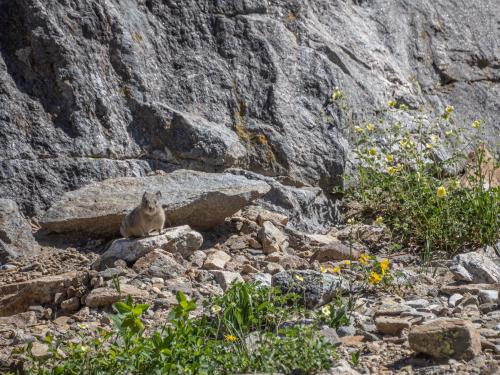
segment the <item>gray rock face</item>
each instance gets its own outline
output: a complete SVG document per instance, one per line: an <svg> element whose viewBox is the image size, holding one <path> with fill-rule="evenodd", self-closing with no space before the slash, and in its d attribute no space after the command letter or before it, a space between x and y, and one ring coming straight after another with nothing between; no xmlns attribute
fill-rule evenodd
<svg viewBox="0 0 500 375"><path fill-rule="evenodd" d="M243 177L229 174L213 174L184 170L178 170L169 174L135 178L131 177L112 179L88 185L78 190L67 193L46 212L41 221L42 228L53 232L77 232L95 235L114 235L118 233L121 222L126 213L135 207L139 202L143 192L160 190L162 194L161 202L165 210L168 225L182 225L186 224L198 229L206 229L223 222L226 217L230 216L249 203L269 191L269 186L262 182L249 180Z"/></svg>
<svg viewBox="0 0 500 375"><path fill-rule="evenodd" d="M108 267L112 267L116 260L121 259L130 264L154 250L159 249L174 253L179 253L186 256L199 249L204 239L201 234L193 230L188 226L179 226L181 227L171 228L161 235L147 237L136 239L119 239L114 241L110 246L92 266L95 269L102 270Z"/></svg>
<svg viewBox="0 0 500 375"><path fill-rule="evenodd" d="M6 262L10 259L14 259L23 256L35 255L39 250L39 246L33 237L30 225L28 223L20 213L17 205L14 201L7 199L0 199L0 264Z"/></svg>
<svg viewBox="0 0 500 375"><path fill-rule="evenodd" d="M491 258L486 255L479 252L471 252L454 256L452 265L450 266L450 270L458 280L471 282L474 283L496 283L500 282L500 266L495 263Z"/></svg>
<svg viewBox="0 0 500 375"><path fill-rule="evenodd" d="M347 289L347 283L341 278L333 275L320 273L319 271L306 270L304 271L286 271L275 274L272 278L272 286L280 288L285 293L295 293L303 297L302 303L308 308L312 308L318 305L330 302L337 292L341 292Z"/></svg>
<svg viewBox="0 0 500 375"><path fill-rule="evenodd" d="M350 99L356 118L381 110L391 98L415 108L425 105L440 110L447 104L455 105L461 118L478 114L486 121L489 134L498 134L499 99L498 32L499 3L495 0L465 3L458 6L450 0L346 2L261 0L201 2L193 0L178 2L153 1L112 3L97 0L45 2L37 0L0 1L0 81L0 195L17 200L25 214L39 214L65 191L111 177L143 175L150 170L188 167L212 170L236 164L253 171L270 176L284 176L328 190L341 182L346 150L340 127L350 121L330 99L334 86L340 87ZM191 120L180 124L179 116Z"/></svg>

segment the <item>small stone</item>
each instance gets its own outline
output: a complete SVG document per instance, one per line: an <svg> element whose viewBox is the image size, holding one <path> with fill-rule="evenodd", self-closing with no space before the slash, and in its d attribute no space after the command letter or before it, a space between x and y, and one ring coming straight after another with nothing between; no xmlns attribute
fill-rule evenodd
<svg viewBox="0 0 500 375"><path fill-rule="evenodd" d="M470 295L464 295L464 297L459 303L459 305L463 306L463 307L471 305L478 305L478 299L476 296Z"/></svg>
<svg viewBox="0 0 500 375"><path fill-rule="evenodd" d="M356 336L345 336L340 338L341 344L350 347L356 347L358 348L364 345L364 340L365 340L364 336L358 335Z"/></svg>
<svg viewBox="0 0 500 375"><path fill-rule="evenodd" d="M175 294L179 291L180 291L187 295L192 295L193 293L193 287L192 283L190 279L186 277L179 277L177 278L165 280L165 289L169 290L170 291L174 294Z"/></svg>
<svg viewBox="0 0 500 375"><path fill-rule="evenodd" d="M404 318L383 316L379 316L375 318L375 323L378 331L384 334L390 335L397 336L401 333L404 328L410 328L412 324L410 320Z"/></svg>
<svg viewBox="0 0 500 375"><path fill-rule="evenodd" d="M272 275L273 275L277 273L285 271L285 269L279 264L271 262L266 263L265 272L269 273Z"/></svg>
<svg viewBox="0 0 500 375"><path fill-rule="evenodd" d="M471 359L480 353L481 349L480 337L479 333L470 322L461 319L445 318L440 318L430 322L412 327L408 336L410 346L414 351L424 353L439 358Z"/></svg>
<svg viewBox="0 0 500 375"><path fill-rule="evenodd" d="M248 241L249 246L253 248L254 249L261 249L262 247L262 245L256 239L252 238L251 237Z"/></svg>
<svg viewBox="0 0 500 375"><path fill-rule="evenodd" d="M137 260L133 266L133 270L142 275L153 277L158 277L163 279L174 278L178 276L183 275L186 271L185 267L177 262L173 255L164 251L159 249L155 249Z"/></svg>
<svg viewBox="0 0 500 375"><path fill-rule="evenodd" d="M225 251L217 250L212 250L214 251L207 252L207 257L203 265L203 268L207 270L223 270L227 262L231 261L231 256L224 252Z"/></svg>
<svg viewBox="0 0 500 375"><path fill-rule="evenodd" d="M113 277L117 277L121 276L125 274L125 270L122 268L111 267L99 272L98 275L104 279L105 280L109 280L113 278Z"/></svg>
<svg viewBox="0 0 500 375"><path fill-rule="evenodd" d="M72 297L63 301L61 304L61 308L64 313L71 313L78 310L80 306L80 298L76 297Z"/></svg>
<svg viewBox="0 0 500 375"><path fill-rule="evenodd" d="M337 331L336 331L339 337L352 336L354 336L356 333L356 328L350 325L348 326L341 326L337 328Z"/></svg>
<svg viewBox="0 0 500 375"><path fill-rule="evenodd" d="M411 307L416 308L424 308L428 306L429 306L429 301L424 299L417 299L413 300L405 301L405 304Z"/></svg>
<svg viewBox="0 0 500 375"><path fill-rule="evenodd" d="M225 291L229 288L232 283L237 282L244 282L244 281L240 274L235 272L225 271L215 270L210 272L214 275L215 279L220 286Z"/></svg>
<svg viewBox="0 0 500 375"><path fill-rule="evenodd" d="M329 261L348 260L356 260L360 257L360 252L350 247L339 241L337 241L332 243L325 245L316 250L310 259L310 263L311 262L317 261L321 263Z"/></svg>
<svg viewBox="0 0 500 375"><path fill-rule="evenodd" d="M249 264L244 264L241 270L242 273L245 274L250 274L259 272L260 271L251 265Z"/></svg>
<svg viewBox="0 0 500 375"><path fill-rule="evenodd" d="M207 257L207 255L204 251L198 250L197 250L193 252L189 259L192 264L193 265L197 267L202 267L204 262Z"/></svg>
<svg viewBox="0 0 500 375"><path fill-rule="evenodd" d="M129 295L135 300L145 300L149 296L147 292L131 285L124 284L120 286L120 294L115 288L109 287L105 287L93 289L85 299L85 304L90 307L95 307L108 306L112 304Z"/></svg>
<svg viewBox="0 0 500 375"><path fill-rule="evenodd" d="M323 326L319 331L319 335L322 336L325 340L333 345L338 346L341 342L339 336L335 330L336 329L327 326Z"/></svg>
<svg viewBox="0 0 500 375"><path fill-rule="evenodd" d="M263 286L267 287L271 287L272 281L272 275L268 273L264 273L258 272L259 273L255 273L251 274L251 278L252 282L259 283Z"/></svg>
<svg viewBox="0 0 500 375"><path fill-rule="evenodd" d="M449 306L454 307L463 299L463 295L458 293L454 293L449 297L448 302Z"/></svg>
<svg viewBox="0 0 500 375"><path fill-rule="evenodd" d="M49 346L45 344L36 341L32 343L32 345L31 352L34 358L41 359L50 357L49 348Z"/></svg>
<svg viewBox="0 0 500 375"><path fill-rule="evenodd" d="M288 248L288 237L269 221L265 221L262 226L257 235L262 245L264 253L267 254L280 251L283 252Z"/></svg>
<svg viewBox="0 0 500 375"><path fill-rule="evenodd" d="M485 314L497 310L499 307L497 303L485 303L483 304L482 304L478 307L481 312L481 313Z"/></svg>
<svg viewBox="0 0 500 375"><path fill-rule="evenodd" d="M151 278L151 282L154 286L155 284L160 285L164 285L164 279L160 277L153 277Z"/></svg>

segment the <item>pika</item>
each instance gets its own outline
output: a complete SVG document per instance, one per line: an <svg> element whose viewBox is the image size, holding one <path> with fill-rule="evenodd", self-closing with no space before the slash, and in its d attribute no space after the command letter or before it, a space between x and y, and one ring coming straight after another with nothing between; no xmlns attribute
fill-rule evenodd
<svg viewBox="0 0 500 375"><path fill-rule="evenodd" d="M123 237L147 237L151 231L157 230L160 235L162 232L165 221L165 214L160 202L161 192L158 191L155 193L144 192L142 199L141 204L132 210L123 220L120 228L120 232Z"/></svg>

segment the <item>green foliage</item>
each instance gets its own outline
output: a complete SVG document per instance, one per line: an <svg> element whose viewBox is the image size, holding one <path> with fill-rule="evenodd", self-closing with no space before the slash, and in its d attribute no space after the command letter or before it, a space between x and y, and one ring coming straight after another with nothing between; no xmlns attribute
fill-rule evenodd
<svg viewBox="0 0 500 375"><path fill-rule="evenodd" d="M253 284L235 284L222 296L213 298L205 303L204 314L195 319L189 316L196 308L195 302L187 299L181 291L177 293L178 304L169 312L168 322L161 331L146 333L141 317L148 308L146 304L134 304L130 297L112 306L116 313L110 316L115 328L112 332L100 330L98 337L81 336L81 344L52 340L46 340L50 346L50 355L46 358L35 358L31 354L29 345L24 353L27 373L32 374L179 374L228 374L246 372L276 372L308 374L330 367L335 357L334 347L318 336L316 325L296 325L285 328L280 327L283 320L298 318L305 312L295 304L298 296L283 294L275 288L266 288Z"/></svg>
<svg viewBox="0 0 500 375"><path fill-rule="evenodd" d="M485 169L486 164L493 169L497 166L482 144L482 122L478 120L471 121L468 132L453 121L453 107L447 107L443 114L432 122L419 115L413 115L404 107L391 102L388 110L406 119L404 128L400 122L388 123L381 121L368 123L362 126L353 126L353 137L356 175L346 192L349 199L361 202L364 208L364 214L384 222L392 231L397 241L423 250L422 256L427 260L438 254L453 254L496 242L499 238L499 209L500 188L489 188L489 173ZM463 169L470 151L474 152L474 162L467 163L468 176L461 180L454 178L451 172Z"/></svg>

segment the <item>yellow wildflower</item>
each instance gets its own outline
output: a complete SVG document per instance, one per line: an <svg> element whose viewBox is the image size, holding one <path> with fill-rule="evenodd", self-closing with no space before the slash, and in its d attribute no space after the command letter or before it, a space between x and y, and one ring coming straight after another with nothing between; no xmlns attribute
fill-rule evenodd
<svg viewBox="0 0 500 375"><path fill-rule="evenodd" d="M378 283L382 280L382 276L375 272L371 272L370 277L370 283L374 285Z"/></svg>
<svg viewBox="0 0 500 375"><path fill-rule="evenodd" d="M452 106L448 106L445 108L445 112L449 114L450 114L454 111L454 107Z"/></svg>
<svg viewBox="0 0 500 375"><path fill-rule="evenodd" d="M355 222L354 218L350 218L347 220L347 224L349 225L353 225Z"/></svg>
<svg viewBox="0 0 500 375"><path fill-rule="evenodd" d="M344 260L343 263L344 265L349 266L351 265L351 261L349 260Z"/></svg>
<svg viewBox="0 0 500 375"><path fill-rule="evenodd" d="M320 270L321 273L325 273L327 270L323 265L322 267L321 265Z"/></svg>
<svg viewBox="0 0 500 375"><path fill-rule="evenodd" d="M358 133L362 133L363 132L363 128L362 128L359 126L355 126L354 129L354 131Z"/></svg>
<svg viewBox="0 0 500 375"><path fill-rule="evenodd" d="M426 148L430 150L433 149L433 144L431 143L427 143L426 146Z"/></svg>
<svg viewBox="0 0 500 375"><path fill-rule="evenodd" d="M399 141L399 142L402 147L406 147L409 143L409 142L408 138L404 138Z"/></svg>
<svg viewBox="0 0 500 375"><path fill-rule="evenodd" d="M385 275L386 271L389 269L390 264L389 260L384 258L380 263L380 267L382 275Z"/></svg>
<svg viewBox="0 0 500 375"><path fill-rule="evenodd" d="M391 166L392 167L387 168L387 172L391 175L394 175L396 172L397 171L396 168L395 168Z"/></svg>
<svg viewBox="0 0 500 375"><path fill-rule="evenodd" d="M368 123L366 127L368 131L373 131L375 129L375 125L372 123Z"/></svg>
<svg viewBox="0 0 500 375"><path fill-rule="evenodd" d="M405 104L401 104L399 107L399 109L404 110L408 110L409 107Z"/></svg>
<svg viewBox="0 0 500 375"><path fill-rule="evenodd" d="M343 98L343 92L337 87L336 86L332 94L332 100L335 101Z"/></svg>
<svg viewBox="0 0 500 375"><path fill-rule="evenodd" d="M215 314L221 311L222 309L221 307L217 305L213 305L211 309L212 313L216 313Z"/></svg>
<svg viewBox="0 0 500 375"><path fill-rule="evenodd" d="M386 155L385 159L387 163L392 163L394 160L394 158L392 154L387 154L389 155Z"/></svg>
<svg viewBox="0 0 500 375"><path fill-rule="evenodd" d="M396 101L392 100L388 102L388 106L394 108L392 107L396 107L397 103Z"/></svg>
<svg viewBox="0 0 500 375"><path fill-rule="evenodd" d="M235 342L237 339L237 337L233 335L224 335L225 340L229 342Z"/></svg>
<svg viewBox="0 0 500 375"><path fill-rule="evenodd" d="M330 315L331 311L331 309L329 305L325 305L327 306L323 306L321 310L323 314L323 315L328 316Z"/></svg>
<svg viewBox="0 0 500 375"><path fill-rule="evenodd" d="M418 181L422 180L421 179L421 174L418 170L416 173L417 182Z"/></svg>
<svg viewBox="0 0 500 375"><path fill-rule="evenodd" d="M299 281L301 282L304 281L303 277L299 275L295 275L295 278Z"/></svg>
<svg viewBox="0 0 500 375"><path fill-rule="evenodd" d="M361 254L359 258L359 262L364 265L368 265L368 263L370 259L370 257L366 254Z"/></svg>
<svg viewBox="0 0 500 375"><path fill-rule="evenodd" d="M337 266L333 268L332 271L334 273L338 273L336 274L340 273L340 267Z"/></svg>
<svg viewBox="0 0 500 375"><path fill-rule="evenodd" d="M445 187L443 186L441 186L437 188L436 195L441 198L445 197L447 196L447 192Z"/></svg>
<svg viewBox="0 0 500 375"><path fill-rule="evenodd" d="M453 135L453 130L449 130L445 132L445 135L449 137Z"/></svg>
<svg viewBox="0 0 500 375"><path fill-rule="evenodd" d="M431 142L433 143L437 143L439 139L439 137L437 135L433 134L432 134L430 138L431 138Z"/></svg>
<svg viewBox="0 0 500 375"><path fill-rule="evenodd" d="M369 155L371 156L375 156L377 155L377 151L376 149L372 147L372 148L369 149Z"/></svg>
<svg viewBox="0 0 500 375"><path fill-rule="evenodd" d="M402 170L403 169L403 165L399 163L396 165L396 171L398 171L398 172Z"/></svg>
<svg viewBox="0 0 500 375"><path fill-rule="evenodd" d="M382 216L378 216L375 220L375 222L377 225L381 225L383 222L383 218Z"/></svg>
<svg viewBox="0 0 500 375"><path fill-rule="evenodd" d="M459 180L453 180L450 185L451 188L456 189L460 187L460 185L461 185Z"/></svg>
<svg viewBox="0 0 500 375"><path fill-rule="evenodd" d="M473 120L472 127L475 129L479 128L481 124L481 121L479 120L475 120L474 122Z"/></svg>

